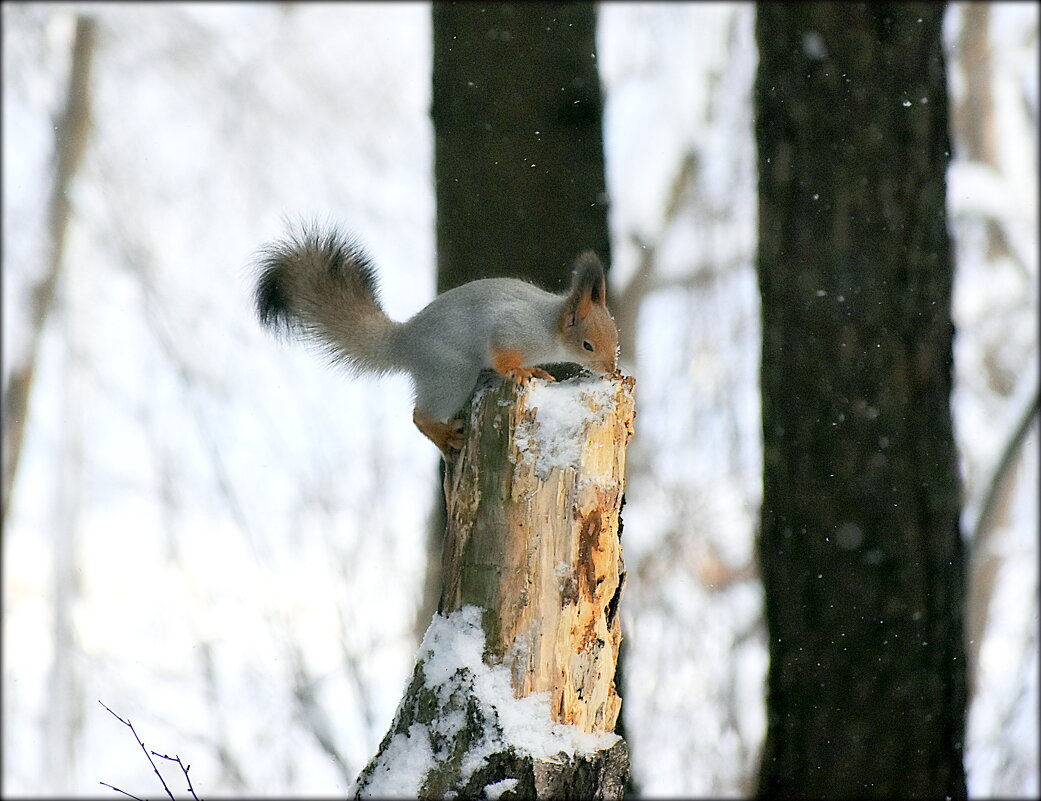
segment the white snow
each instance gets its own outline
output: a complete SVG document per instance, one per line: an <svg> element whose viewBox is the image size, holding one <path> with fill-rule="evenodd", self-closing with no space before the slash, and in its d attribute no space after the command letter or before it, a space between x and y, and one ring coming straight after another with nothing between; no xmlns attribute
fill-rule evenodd
<svg viewBox="0 0 1041 801"><path fill-rule="evenodd" d="M504 793L514 789L520 780L513 778L508 778L497 782L489 784L484 787L484 793L490 801L497 801Z"/></svg>
<svg viewBox="0 0 1041 801"><path fill-rule="evenodd" d="M428 729L414 722L406 734L395 734L360 796L365 797L416 797L427 774L437 766L440 756L431 745L430 731L436 732L451 744L469 723L459 704L460 700L472 695L484 724L483 734L461 759L459 780L463 785L491 754L510 748L539 760L559 761L561 754L571 757L588 755L613 746L620 738L613 733L591 734L578 727L555 722L550 713L550 692L534 693L522 698L515 697L508 667L488 664L484 659L485 635L482 626L482 609L470 604L446 616L434 614L417 655L423 670L424 686L437 696L439 713ZM517 780L508 778L485 787L490 798L496 798L516 785Z"/></svg>
<svg viewBox="0 0 1041 801"><path fill-rule="evenodd" d="M534 454L536 474L543 479L547 479L552 470L578 466L585 440L584 431L588 425L602 422L606 411L613 402L615 389L611 381L578 377L561 382L549 382L536 379L531 382L527 404L536 411L533 423L523 419L515 428L514 442L521 454Z"/></svg>
<svg viewBox="0 0 1041 801"><path fill-rule="evenodd" d="M408 734L396 734L391 740L362 795L367 798L417 798L424 779L434 764L434 758L427 730L419 723L410 726Z"/></svg>
<svg viewBox="0 0 1041 801"><path fill-rule="evenodd" d="M445 696L446 701L461 674L466 676L482 708L496 718L502 730L502 740L486 743L487 754L510 745L522 753L541 759L553 758L562 752L570 756L583 756L610 747L620 739L616 734L590 734L575 726L554 722L550 710L550 692L534 693L522 698L515 697L508 668L501 665L490 665L484 660L485 636L481 623L482 609L473 605L468 605L446 616L435 614L420 647L426 686Z"/></svg>

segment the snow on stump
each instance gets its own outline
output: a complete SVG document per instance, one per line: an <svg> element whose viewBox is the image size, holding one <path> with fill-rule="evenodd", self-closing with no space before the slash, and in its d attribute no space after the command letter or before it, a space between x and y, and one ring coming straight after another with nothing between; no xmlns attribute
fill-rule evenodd
<svg viewBox="0 0 1041 801"><path fill-rule="evenodd" d="M445 486L448 514L440 607L423 639L414 673L387 736L353 788L354 797L471 798L622 798L630 766L625 742L613 732L622 703L613 682L621 636L618 606L625 577L619 539L619 513L622 504L625 448L634 426L633 377L616 375L603 378L585 376L555 383L534 380L522 388L496 379L479 387L471 404L466 441L458 459L446 467Z"/></svg>

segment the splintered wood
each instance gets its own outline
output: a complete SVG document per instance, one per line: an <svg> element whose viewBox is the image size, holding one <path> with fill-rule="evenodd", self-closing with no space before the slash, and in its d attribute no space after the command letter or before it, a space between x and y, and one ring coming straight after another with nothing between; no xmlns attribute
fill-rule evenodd
<svg viewBox="0 0 1041 801"><path fill-rule="evenodd" d="M619 538L619 517L624 488L625 449L634 427L634 378L617 374L602 378L577 378L557 383L534 381L520 388L506 381L484 390L472 405L463 452L446 470L445 487L448 512L440 612L446 614L472 603L482 608L487 647L485 661L510 667L516 697L549 691L555 720L592 733L612 732L622 703L613 682L621 637L618 606L625 577Z"/></svg>

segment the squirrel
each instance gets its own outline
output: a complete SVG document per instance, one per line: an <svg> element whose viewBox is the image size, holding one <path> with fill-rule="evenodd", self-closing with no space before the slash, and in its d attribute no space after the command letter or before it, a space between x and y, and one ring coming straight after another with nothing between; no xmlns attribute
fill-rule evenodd
<svg viewBox="0 0 1041 801"><path fill-rule="evenodd" d="M374 263L356 240L337 228L304 225L260 251L254 301L259 321L266 327L317 344L333 363L370 373L407 372L412 376L415 400L413 422L449 461L463 445L463 421L457 416L476 385L481 370L490 368L506 379L522 385L534 377L552 382L553 376L537 365L562 362L577 363L602 374L617 370L618 331L606 304L606 283L603 265L592 250L576 258L570 292L556 295L527 282L511 278L489 278L472 281L437 295L427 306L403 323L388 318L379 300L377 274Z"/></svg>

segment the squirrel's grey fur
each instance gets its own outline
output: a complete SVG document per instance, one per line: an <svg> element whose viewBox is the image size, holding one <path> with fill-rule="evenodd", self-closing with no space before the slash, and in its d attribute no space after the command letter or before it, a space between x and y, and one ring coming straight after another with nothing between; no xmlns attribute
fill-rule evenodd
<svg viewBox="0 0 1041 801"><path fill-rule="evenodd" d="M609 371L615 368L617 334L604 305L604 271L595 254L583 254L576 263L576 279L569 294L556 295L521 280L506 278L479 279L442 293L409 320L399 323L388 318L379 301L377 275L372 261L356 241L336 228L321 229L314 224L301 227L260 252L255 302L259 319L268 327L294 333L320 346L335 363L370 372L406 371L413 379L418 413L443 422L455 416L470 395L482 369L492 368L496 348L521 353L524 366L573 361ZM577 311L583 291L587 302L601 305L608 324L607 342L594 359L590 343L593 333L575 334L571 329L583 326Z"/></svg>

